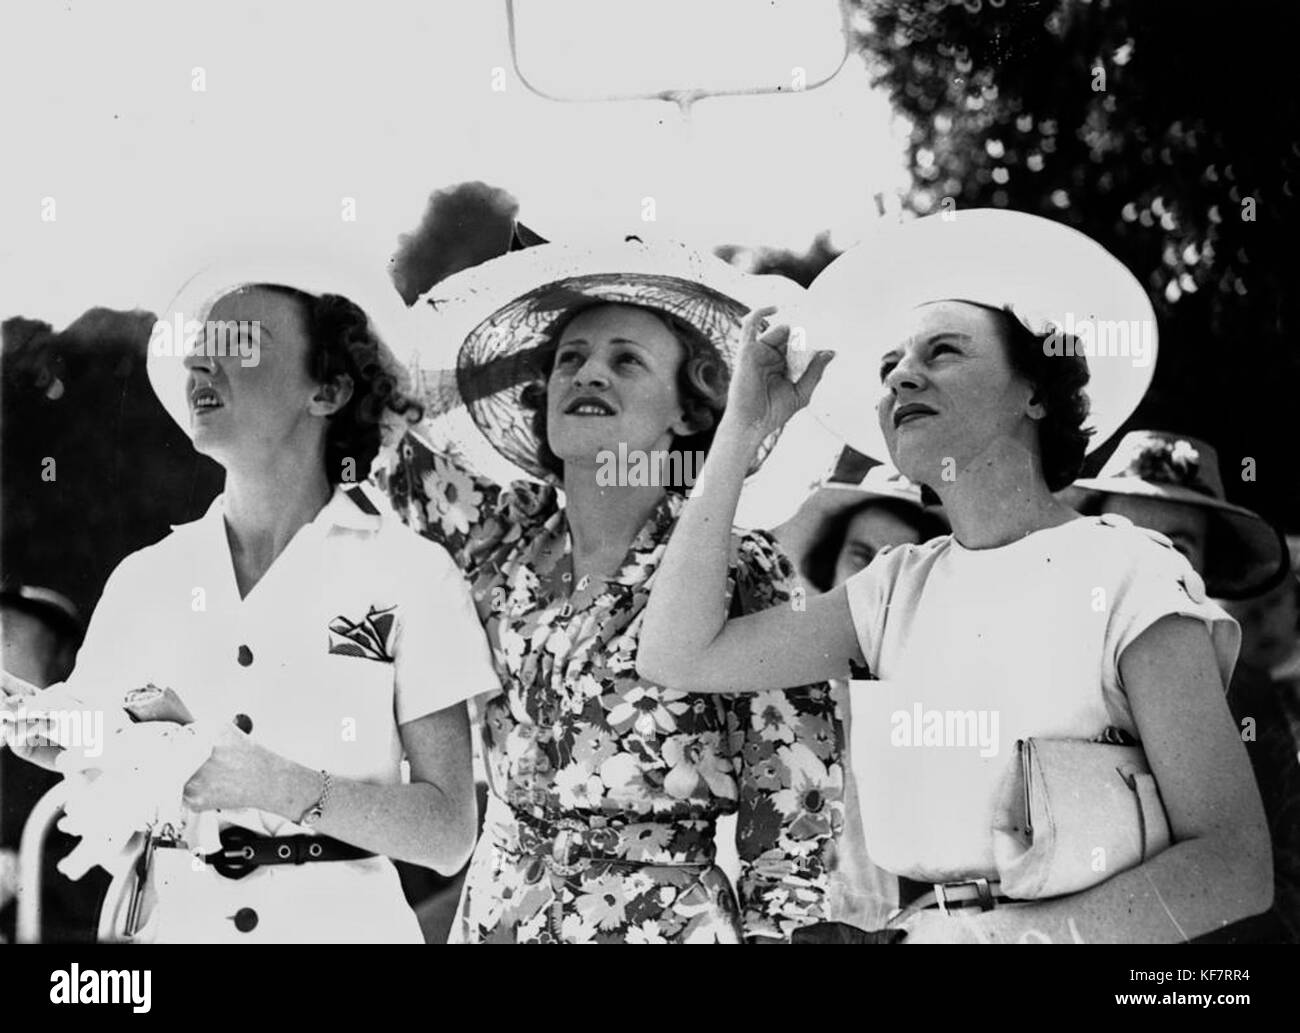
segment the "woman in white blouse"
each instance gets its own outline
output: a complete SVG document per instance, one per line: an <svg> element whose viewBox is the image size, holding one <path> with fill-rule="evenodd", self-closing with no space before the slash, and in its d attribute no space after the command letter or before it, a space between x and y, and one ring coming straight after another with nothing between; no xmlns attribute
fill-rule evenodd
<svg viewBox="0 0 1300 1033"><path fill-rule="evenodd" d="M164 942L423 942L389 857L453 873L469 859L476 825L466 699L498 684L466 585L444 550L410 532L380 498L359 488L378 450L385 414L404 410L399 371L369 315L340 292L355 293L348 277L296 263L232 278L185 290L175 312L203 324L194 346L183 351L156 329L149 374L160 399L200 451L226 468L225 490L204 517L125 559L109 578L72 677L48 699L102 709L111 727L121 722L124 692L148 685L173 689L196 722L215 732L215 748L184 787L184 804L194 813L216 813L221 849L167 836L152 846L136 938ZM67 759L17 733L10 738L36 762L67 768Z"/></svg>
<svg viewBox="0 0 1300 1033"><path fill-rule="evenodd" d="M859 397L878 396L879 432L897 469L939 494L954 532L921 545L883 550L868 568L800 611L778 608L728 621L719 608L726 540L740 479L756 444L808 402L830 356L821 353L793 384L786 363L787 326L760 331L759 312L748 324L746 353L698 489L669 545L646 615L637 667L645 677L688 691L720 691L743 669L750 690L813 678L835 678L864 661L877 681L854 683L855 764L878 793L861 802L868 847L875 862L906 879L953 889L979 884L978 906L922 910L906 922L907 942L1176 942L1193 938L1268 908L1271 894L1269 841L1258 793L1223 697L1240 638L1235 623L1205 596L1200 580L1168 541L1118 518L1083 518L1052 496L1075 476L1084 456L1090 392L1100 443L1133 406L1110 355L1089 361L1024 316L1042 285L1060 281L1079 305L1062 311L1096 315L1128 289L1114 282L1128 274L1082 235L1028 216L962 212L950 227L935 217L898 230L883 249L844 256L829 273L874 305L896 299L908 311L892 337L863 343L865 324L849 324L836 345L878 357L880 389L872 393L860 363L845 363L834 379ZM987 885L998 878L992 837L999 787L1024 737L1092 739L1116 730L1141 741L1162 796L1174 843L1169 849L1079 894L1001 907ZM935 715L976 715L965 742L931 735ZM1142 355L1125 354L1123 376L1142 380Z"/></svg>

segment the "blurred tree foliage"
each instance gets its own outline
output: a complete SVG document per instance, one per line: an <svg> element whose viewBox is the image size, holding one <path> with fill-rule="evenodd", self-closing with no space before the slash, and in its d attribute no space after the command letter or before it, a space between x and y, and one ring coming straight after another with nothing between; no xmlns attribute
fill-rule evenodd
<svg viewBox="0 0 1300 1033"><path fill-rule="evenodd" d="M59 333L38 319L12 318L2 324L3 361L0 365L0 469L3 475L3 506L0 524L0 569L7 580L45 585L67 594L87 617L109 573L124 555L164 537L172 525L199 517L219 490L224 475L216 464L198 455L155 398L147 377L145 361L153 314L92 309Z"/></svg>
<svg viewBox="0 0 1300 1033"><path fill-rule="evenodd" d="M1176 3L1169 0L852 0L854 32L877 82L889 90L897 110L910 120L913 184L904 205L919 215L939 210L950 197L957 207L996 206L1036 213L1077 227L1119 256L1148 287L1160 320L1161 353L1152 390L1129 426L1155 426L1203 436L1218 446L1229 496L1300 529L1300 467L1294 397L1300 386L1300 312L1297 192L1300 188L1300 91L1293 80L1300 5L1252 0L1223 4ZM1255 481L1248 480L1247 458L1255 459Z"/></svg>

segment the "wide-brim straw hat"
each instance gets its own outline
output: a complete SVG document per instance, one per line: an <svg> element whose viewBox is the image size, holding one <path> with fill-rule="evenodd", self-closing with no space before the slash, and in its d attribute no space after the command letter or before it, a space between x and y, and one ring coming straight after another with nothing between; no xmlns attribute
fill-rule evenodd
<svg viewBox="0 0 1300 1033"><path fill-rule="evenodd" d="M808 289L808 349L836 349L837 357L810 405L817 418L854 449L884 462L890 459L874 406L885 391L880 378L881 356L900 345L900 331L909 310L929 302L953 300L1010 310L1029 330L1041 334L1057 327L1096 353L1088 357L1091 438L1089 452L1106 442L1136 409L1150 384L1156 359L1157 337L1154 312L1145 289L1123 264L1093 240L1069 227L1038 216L998 209L959 210L878 227L872 236L831 261ZM1061 337L1062 349L1071 338Z"/></svg>
<svg viewBox="0 0 1300 1033"><path fill-rule="evenodd" d="M540 480L555 479L542 463L531 411L520 396L530 384L544 384L551 334L558 322L582 308L609 303L651 307L686 321L710 341L730 370L734 370L743 318L751 309L771 304L792 312L803 302L804 289L784 276L753 276L707 253L678 242L630 237L615 241L543 244L513 252L455 274L431 288L414 306L420 322L415 390L431 416L451 414L463 406L473 426L505 463L485 472L501 479L503 470ZM766 507L748 523L768 525L790 514L814 481L831 466L837 451L833 438L816 428L801 433L799 427L813 422L806 415L789 424L784 433L801 444L783 450L775 433L763 445L750 471L753 476L768 457L782 456L788 490L768 482L765 493L787 506ZM809 438L821 441L809 448Z"/></svg>
<svg viewBox="0 0 1300 1033"><path fill-rule="evenodd" d="M406 394L412 387L408 355L413 335L412 316L381 262L367 264L342 249L325 245L302 232L278 240L215 245L159 309L147 363L149 380L161 404L187 435L192 435L185 356L174 331L188 321L205 322L215 302L237 291L259 285L288 287L316 296L331 294L344 296L363 310L379 343L379 362L396 379L397 390ZM403 421L393 413L393 426Z"/></svg>
<svg viewBox="0 0 1300 1033"><path fill-rule="evenodd" d="M1197 438L1156 430L1137 430L1125 435L1096 477L1078 479L1060 495L1082 513L1094 515L1101 510L1106 496L1128 496L1192 506L1204 511L1210 523L1203 575L1208 594L1218 598L1241 599L1260 594L1277 585L1288 574L1290 558L1284 533L1255 512L1227 501L1215 449Z"/></svg>

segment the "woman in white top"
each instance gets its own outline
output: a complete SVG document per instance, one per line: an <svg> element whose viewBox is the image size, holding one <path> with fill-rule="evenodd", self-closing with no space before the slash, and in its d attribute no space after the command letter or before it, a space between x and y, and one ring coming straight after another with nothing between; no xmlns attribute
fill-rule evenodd
<svg viewBox="0 0 1300 1033"><path fill-rule="evenodd" d="M476 823L466 699L498 684L466 585L444 550L409 531L382 500L358 488L376 454L385 413L404 409L398 369L364 310L333 291L354 291L328 269L229 280L196 311L178 301L177 312L204 325L188 356L155 331L149 373L161 400L201 452L226 468L225 490L204 517L123 560L108 581L71 679L49 698L102 709L110 727L121 718L124 692L150 684L173 689L196 721L217 729L215 749L183 789L188 809L217 814L223 850L193 857L183 841L159 843L152 853L138 939L159 942L423 942L389 857L453 873L470 857ZM14 735L33 760L62 768L51 751Z"/></svg>
<svg viewBox="0 0 1300 1033"><path fill-rule="evenodd" d="M894 292L908 307L907 324L879 347L879 431L898 470L939 494L954 532L921 545L888 549L842 587L808 600L804 611L778 608L728 621L716 604L723 585L726 538L737 490L755 444L808 402L830 356L820 352L796 384L787 377L787 326L759 333L760 312L748 323L746 353L704 472L665 555L646 615L637 667L645 677L688 691L720 691L743 670L749 690L838 676L864 661L878 681L855 683L855 760L865 785L881 789L861 802L868 847L875 862L907 879L940 884L997 879L992 833L1000 783L1015 759L1015 741L1033 736L1089 739L1120 730L1141 741L1163 798L1174 845L1153 858L1076 895L1027 904L922 911L907 922L907 942L1174 942L1187 940L1268 908L1271 894L1269 844L1261 803L1223 697L1239 643L1236 624L1206 598L1198 577L1167 541L1116 517L1083 518L1052 496L1076 475L1086 448L1089 365L1093 366L1095 420L1112 433L1127 413L1113 410L1115 367L1060 348L1061 338L1035 332L1015 309L997 304L1058 276L1081 295L1072 313L1105 311L1086 303L1101 249L1063 227L1020 229L1029 216L960 214L952 228L922 219L876 254L911 276L913 292ZM861 292L877 304L891 294L869 289L890 281L877 260ZM862 395L872 394L851 363L836 376ZM1083 261L1067 269L1071 248L1082 249Z"/></svg>

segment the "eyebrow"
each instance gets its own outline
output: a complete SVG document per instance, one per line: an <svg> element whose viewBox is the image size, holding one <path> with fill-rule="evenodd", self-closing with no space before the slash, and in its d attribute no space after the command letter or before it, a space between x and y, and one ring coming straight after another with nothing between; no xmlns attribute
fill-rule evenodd
<svg viewBox="0 0 1300 1033"><path fill-rule="evenodd" d="M612 338L609 343L617 345L630 345L644 351L648 351L646 346L635 340L624 338ZM585 338L571 338L560 343L557 347L561 348L573 345L584 345L589 346L590 342Z"/></svg>
<svg viewBox="0 0 1300 1033"><path fill-rule="evenodd" d="M944 330L933 333L922 342L927 347L946 339L955 339L965 342L973 340L972 335L957 330ZM895 347L881 356L882 361L897 354L902 348Z"/></svg>

